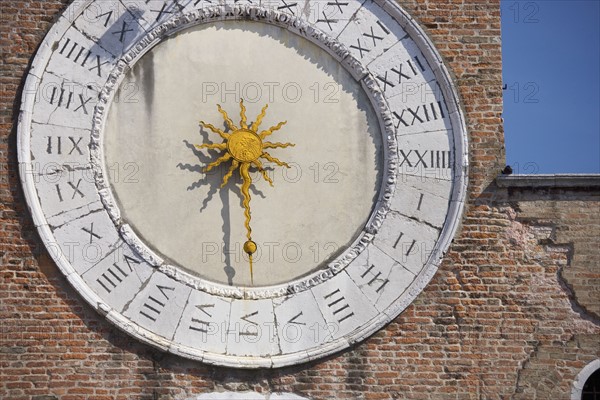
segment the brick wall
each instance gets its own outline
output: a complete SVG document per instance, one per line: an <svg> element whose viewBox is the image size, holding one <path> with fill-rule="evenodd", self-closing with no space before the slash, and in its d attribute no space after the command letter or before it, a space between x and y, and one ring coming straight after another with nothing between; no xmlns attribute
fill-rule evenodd
<svg viewBox="0 0 600 400"><path fill-rule="evenodd" d="M2 0L0 82L0 399L157 399L184 398L212 390L245 390L293 392L318 399L568 399L571 382L582 367L600 355L598 307L598 212L600 193L569 191L548 193L537 190L510 191L494 187L493 180L504 164L499 3L438 0L400 2L425 27L454 73L467 116L471 147L470 196L461 231L432 282L400 317L366 341L328 359L296 367L275 370L243 371L207 366L162 353L138 343L107 323L81 300L46 254L29 217L18 176L16 154L16 126L21 87L32 55L52 22L69 1L47 0L28 1Z"/></svg>
<svg viewBox="0 0 600 400"><path fill-rule="evenodd" d="M548 189L544 190L520 190L514 188L508 193L508 197L518 211L518 217L523 223L532 224L547 229L550 235L551 242L563 247L569 253L569 265L558 271L558 277L567 290L572 292L572 298L580 312L598 320L600 319L600 251L599 247L600 227L600 209L597 191L581 190Z"/></svg>

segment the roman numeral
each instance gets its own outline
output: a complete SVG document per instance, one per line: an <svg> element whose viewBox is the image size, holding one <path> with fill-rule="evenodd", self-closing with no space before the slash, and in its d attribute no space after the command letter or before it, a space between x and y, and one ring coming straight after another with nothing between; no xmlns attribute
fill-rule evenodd
<svg viewBox="0 0 600 400"><path fill-rule="evenodd" d="M82 181L82 179L79 179L76 185L71 182L72 181L67 182L68 186L73 190L71 200L75 199L75 198L78 194L81 198L85 198L84 194L79 188ZM59 199L60 203L64 201L60 185L56 184L55 186Z"/></svg>
<svg viewBox="0 0 600 400"><path fill-rule="evenodd" d="M55 154L62 155L62 136L47 136L47 146L46 150L47 154ZM70 155L75 151L81 155L83 155L83 152L80 147L80 144L83 138L79 138L76 140L73 136L68 136L67 138L71 144L71 148L67 154Z"/></svg>
<svg viewBox="0 0 600 400"><path fill-rule="evenodd" d="M422 166L425 168L451 168L451 155L450 151L430 150L418 151L420 150L408 150L406 153L404 150L400 150L400 155L402 159L399 165L400 168L405 165L409 167L417 167ZM419 208L422 200L422 196L419 202Z"/></svg>
<svg viewBox="0 0 600 400"><path fill-rule="evenodd" d="M169 287L158 285L156 286L164 297L164 300L161 296L152 297L154 296L149 296L147 301L143 305L140 314L153 322L159 317L166 304L165 299L168 301L170 299L167 295L166 291L170 291L172 292L176 289L173 287ZM160 299L155 298L159 297Z"/></svg>
<svg viewBox="0 0 600 400"><path fill-rule="evenodd" d="M133 29L127 29L128 27L128 25L126 21L123 21L123 24L121 30L116 30L118 31L110 32L114 35L121 35L119 36L119 40L122 44L124 41L125 37L128 32L132 32L135 30Z"/></svg>
<svg viewBox="0 0 600 400"><path fill-rule="evenodd" d="M345 297L341 294L340 289L336 289L336 290L325 296L324 295L324 299L327 300L327 305L332 311L334 315L338 320L339 323L343 322L355 314L351 310L349 304L345 301Z"/></svg>
<svg viewBox="0 0 600 400"><path fill-rule="evenodd" d="M125 262L127 267L121 266L117 263L115 263L110 267L95 280L109 293L119 285L125 279L126 279L133 270L132 263L138 265L142 262L126 255L124 256Z"/></svg>
<svg viewBox="0 0 600 400"><path fill-rule="evenodd" d="M102 239L102 237L95 233L94 230L94 223L91 223L89 229L84 227L81 228L81 231L82 230L90 235L89 237L89 241L90 245L93 241L95 237L97 239Z"/></svg>
<svg viewBox="0 0 600 400"><path fill-rule="evenodd" d="M47 146L46 150L47 154L57 154L61 155L62 153L62 137L58 136L59 137L48 136L47 139ZM52 146L54 142L56 142L56 146Z"/></svg>
<svg viewBox="0 0 600 400"><path fill-rule="evenodd" d="M416 243L416 239L415 241L414 238L408 247L406 253L404 255L408 257L411 253ZM397 248L400 243L400 241L404 235L401 231L393 246L394 249L398 249ZM409 242L404 242L401 247L402 251L406 248L405 245Z"/></svg>
<svg viewBox="0 0 600 400"><path fill-rule="evenodd" d="M377 282L381 282L377 288L376 291L378 293L383 290L385 286L389 283L388 279L383 280L379 278L382 274L383 273L377 270L376 270L375 266L371 265L361 276L364 280L367 276L367 275L371 274L373 275L367 283L368 286L372 286L373 284Z"/></svg>
<svg viewBox="0 0 600 400"><path fill-rule="evenodd" d="M161 9L162 10L150 10L153 12L157 12L158 14L156 18L156 22L160 22L158 21L162 18L163 14L172 14L172 12L167 10L165 10L167 6L167 3L165 3Z"/></svg>
<svg viewBox="0 0 600 400"><path fill-rule="evenodd" d="M420 211L422 204L423 199L425 194L421 193L419 199L417 207L417 211Z"/></svg>
<svg viewBox="0 0 600 400"><path fill-rule="evenodd" d="M94 54L76 42L71 40L70 38L67 38L59 53L80 66L86 68L90 71L95 71L99 77L102 77L102 69L101 67L109 63L108 61L102 62L100 55ZM88 63L92 65L88 69Z"/></svg>
<svg viewBox="0 0 600 400"><path fill-rule="evenodd" d="M349 47L358 51L360 55L360 58L363 58L365 54L370 52L374 48L376 47L378 43L384 40L385 36L386 36L391 32L379 21L377 21L376 25L372 25L369 29L369 32L362 34L364 42L361 42L361 38L357 38L357 45L350 45ZM372 42L372 45L369 49L368 45Z"/></svg>
<svg viewBox="0 0 600 400"><path fill-rule="evenodd" d="M414 246L416 242L417 241L413 239L413 240L408 248L406 254L405 252L405 256L409 256L409 255L414 247Z"/></svg>
<svg viewBox="0 0 600 400"><path fill-rule="evenodd" d="M113 13L112 9L111 11L101 14L100 14L95 18L98 19L99 19L105 16L107 17L104 23L104 28L108 27L109 24L113 14Z"/></svg>
<svg viewBox="0 0 600 400"><path fill-rule="evenodd" d="M361 59L362 57L363 59L364 53L370 52L370 50L361 46L360 38L358 38L357 41L357 45L350 45L350 48L353 48L359 51Z"/></svg>
<svg viewBox="0 0 600 400"><path fill-rule="evenodd" d="M302 325L306 325L306 323L302 322L298 322L297 319L302 316L303 316L303 311L300 311L300 312L290 319L287 323L289 324Z"/></svg>
<svg viewBox="0 0 600 400"><path fill-rule="evenodd" d="M71 106L78 101L79 105L75 108L73 108L73 112L82 112L87 115L89 114L87 107L88 103L93 99L91 98L85 99L81 93L77 96L71 91L66 92L64 88L59 89L56 87L54 87L52 93L50 101L51 105L57 104L57 107L63 107L67 109L71 109Z"/></svg>
<svg viewBox="0 0 600 400"><path fill-rule="evenodd" d="M209 322L207 321L201 320L197 318L192 318L191 320L192 324L189 325L189 330L193 330L198 332L207 333L208 331Z"/></svg>
<svg viewBox="0 0 600 400"><path fill-rule="evenodd" d="M298 3L296 2L288 4L285 0L281 0L281 3L283 3L283 5L277 7L278 10L287 10L293 14L291 15L295 15L295 13L293 9L291 8L297 6Z"/></svg>
<svg viewBox="0 0 600 400"><path fill-rule="evenodd" d="M68 182L68 184L73 190L72 199L73 199L78 195L82 198L86 197L85 196L79 189L82 179L79 179L76 185L75 186L72 182Z"/></svg>
<svg viewBox="0 0 600 400"><path fill-rule="evenodd" d="M418 56L414 56L414 61L411 59L402 62L396 67L391 68L382 75L376 75L378 80L383 83L383 90L385 91L389 88L393 88L397 85L402 84L403 80L409 80L418 75L419 70L424 73L425 69ZM409 67L405 69L405 65Z"/></svg>
<svg viewBox="0 0 600 400"><path fill-rule="evenodd" d="M72 147L68 154L70 155L76 150L81 155L83 155L83 153L79 146L80 143L83 138L79 138L76 142L74 138L69 136L68 138L72 145Z"/></svg>
<svg viewBox="0 0 600 400"><path fill-rule="evenodd" d="M190 330L192 330L204 333L208 333L207 329L210 322L202 319L196 318L191 319L192 324L189 327ZM209 313L206 309L214 308L215 304L206 304L202 305L196 305L195 307L199 310L204 314L210 318L212 318L212 314Z"/></svg>
<svg viewBox="0 0 600 400"><path fill-rule="evenodd" d="M377 46L377 41L383 41L386 35L390 34L390 31L379 21L375 22L383 32L384 36L380 36L375 34L373 25L370 28L370 33L363 33L364 37L372 39L373 46Z"/></svg>
<svg viewBox="0 0 600 400"><path fill-rule="evenodd" d="M258 323L255 322L250 320L251 317L256 317L254 316L258 315L258 311L257 311L250 313L240 318L242 320L254 326L258 326ZM247 330L245 331L241 331L239 334L242 336L252 336L256 337L258 334L256 331L254 332Z"/></svg>
<svg viewBox="0 0 600 400"><path fill-rule="evenodd" d="M174 8L172 7L176 7L181 11L186 7L180 4L179 5L179 0L172 0L174 1L170 4L169 5L166 1L162 6L161 10L149 10L156 13L157 13L156 22L159 22L163 15L169 14L173 14L175 12L171 11ZM148 2L147 0L146 5Z"/></svg>
<svg viewBox="0 0 600 400"><path fill-rule="evenodd" d="M158 300L151 296L149 296L148 301L144 303L143 308L139 313L154 322L156 321L156 319L160 314L165 305L166 304Z"/></svg>
<svg viewBox="0 0 600 400"><path fill-rule="evenodd" d="M334 24L340 22L336 19L329 19L325 13L325 11L322 11L323 19L317 19L316 23L327 23L328 26L331 31L333 31L331 24Z"/></svg>
<svg viewBox="0 0 600 400"><path fill-rule="evenodd" d="M417 106L416 109L409 107L402 110L399 115L396 111L391 112L398 121L395 128L398 128L401 124L406 127L412 126L416 123L423 123L445 118L443 107L441 101L431 102L430 104Z"/></svg>
<svg viewBox="0 0 600 400"><path fill-rule="evenodd" d="M56 189L59 199L60 202L63 202L64 200L62 196L61 189L60 190L60 185L58 184L55 185Z"/></svg>
<svg viewBox="0 0 600 400"><path fill-rule="evenodd" d="M396 249L400 241L403 236L403 233L401 232L395 242L393 246L394 249Z"/></svg>
<svg viewBox="0 0 600 400"><path fill-rule="evenodd" d="M343 11L342 7L345 7L349 5L349 3L347 2L340 2L339 0L335 0L327 3L328 6L337 6L338 10L339 8L340 13L343 13Z"/></svg>

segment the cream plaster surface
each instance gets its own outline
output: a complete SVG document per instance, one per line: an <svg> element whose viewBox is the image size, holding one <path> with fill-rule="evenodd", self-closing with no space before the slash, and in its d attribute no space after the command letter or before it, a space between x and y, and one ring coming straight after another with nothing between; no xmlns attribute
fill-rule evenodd
<svg viewBox="0 0 600 400"><path fill-rule="evenodd" d="M382 163L381 136L375 113L360 86L343 67L324 51L311 43L281 28L256 22L237 22L207 24L188 29L164 41L142 58L128 74L110 111L104 134L106 162L112 188L125 220L151 248L175 264L211 281L228 284L250 285L250 277L247 258L242 250L245 234L239 172L235 174L224 189L219 188L230 162L206 174L201 169L220 155L221 151L195 150L194 144L223 142L219 136L200 127L198 121L203 120L225 130L225 125L216 105L221 104L237 125L239 121L239 100L244 97L249 121L254 121L263 106L270 105L260 129L265 129L287 119L287 125L265 140L296 143L295 147L268 150L272 156L290 164L288 170L263 160L275 185L271 188L254 169L251 196L253 239L260 248L255 257L254 286L278 284L303 276L319 268L355 239L371 213L381 183Z"/></svg>

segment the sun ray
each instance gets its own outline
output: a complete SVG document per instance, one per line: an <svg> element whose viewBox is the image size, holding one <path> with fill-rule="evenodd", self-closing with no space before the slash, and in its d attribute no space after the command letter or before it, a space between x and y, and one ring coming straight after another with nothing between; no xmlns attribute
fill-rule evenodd
<svg viewBox="0 0 600 400"><path fill-rule="evenodd" d="M228 182L231 177L235 171L239 166L239 162L238 161L234 159L227 173L224 177L221 185L220 188L223 188Z"/></svg>
<svg viewBox="0 0 600 400"><path fill-rule="evenodd" d="M269 142L263 142L263 148L268 148L272 149L277 148L282 148L293 147L296 145L292 143L287 143L275 142L277 143Z"/></svg>
<svg viewBox="0 0 600 400"><path fill-rule="evenodd" d="M222 163L231 159L231 155L229 153L225 153L225 154L212 163L211 162L208 166L204 168L204 172L208 172Z"/></svg>
<svg viewBox="0 0 600 400"><path fill-rule="evenodd" d="M243 103L243 99L241 99L240 102L240 117L241 119L240 124L243 130L244 129L248 129L246 113L246 108Z"/></svg>
<svg viewBox="0 0 600 400"><path fill-rule="evenodd" d="M238 129L233 122L229 117L225 110L224 111L220 105L217 105L218 110L222 115L228 127L231 131L235 131L238 130Z"/></svg>
<svg viewBox="0 0 600 400"><path fill-rule="evenodd" d="M270 135L274 132L280 129L281 129L281 127L287 123L287 121L283 121L272 127L267 130L261 132L259 136L260 136L261 139L265 139L266 137Z"/></svg>
<svg viewBox="0 0 600 400"><path fill-rule="evenodd" d="M267 172L264 168L262 163L257 159L252 162L253 165L256 166L261 173L263 177L270 185L272 187L274 186L272 181L270 177L268 176Z"/></svg>
<svg viewBox="0 0 600 400"><path fill-rule="evenodd" d="M267 159L267 160L276 164L283 167L290 168L290 167L287 163L283 162L276 158L271 156L269 153L265 152L262 152L264 153L260 156L263 158Z"/></svg>
<svg viewBox="0 0 600 400"><path fill-rule="evenodd" d="M220 150L225 150L228 148L227 147L226 143L222 143L218 144L208 143L209 144L196 145L194 146L198 149L204 149L204 148Z"/></svg>
<svg viewBox="0 0 600 400"><path fill-rule="evenodd" d="M256 132L261 124L264 117L265 117L267 108L268 108L268 104L262 108L261 112L257 117L254 123L252 124L251 129L252 131Z"/></svg>
<svg viewBox="0 0 600 400"><path fill-rule="evenodd" d="M227 140L228 139L230 135L217 128L211 124L205 123L204 121L200 121L200 123L203 127L208 129L215 133L216 133L220 136L225 140Z"/></svg>

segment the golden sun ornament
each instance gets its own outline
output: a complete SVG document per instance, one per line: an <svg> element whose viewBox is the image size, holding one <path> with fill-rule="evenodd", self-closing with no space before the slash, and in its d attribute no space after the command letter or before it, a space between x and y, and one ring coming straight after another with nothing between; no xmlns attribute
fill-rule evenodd
<svg viewBox="0 0 600 400"><path fill-rule="evenodd" d="M251 281L253 285L253 270L252 257L257 249L257 245L252 239L252 230L250 226L251 217L250 202L251 198L249 189L252 184L252 179L249 172L250 167L256 167L261 173L264 179L273 187L273 183L264 168L260 158L290 169L289 165L270 155L265 149L284 148L295 145L291 143L274 143L263 140L287 123L285 120L268 129L258 132L259 127L266 114L268 105L264 106L254 122L249 126L247 122L246 109L242 99L240 103L240 128L236 126L222 107L217 105L218 110L222 114L228 129L228 133L210 124L200 121L201 126L219 135L226 142L195 145L196 149L213 149L226 151L219 158L204 168L204 172L208 172L223 163L231 160L231 165L222 182L221 189L225 186L233 174L238 169L242 179L241 192L243 196L243 205L245 212L245 222L247 240L243 247L249 258Z"/></svg>

